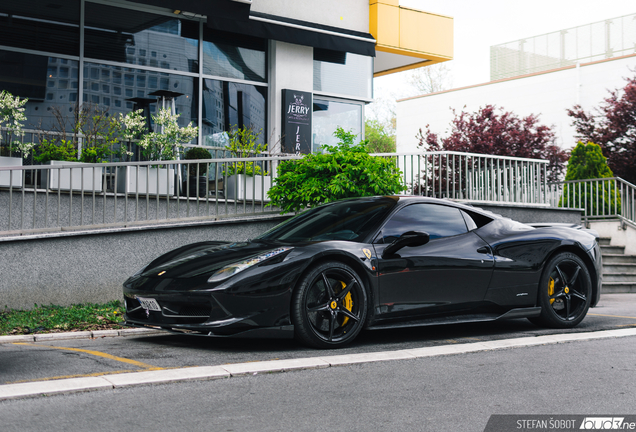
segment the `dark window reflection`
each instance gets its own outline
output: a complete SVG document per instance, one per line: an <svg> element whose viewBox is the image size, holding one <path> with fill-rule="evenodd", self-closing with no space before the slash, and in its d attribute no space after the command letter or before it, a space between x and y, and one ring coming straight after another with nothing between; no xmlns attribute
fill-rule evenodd
<svg viewBox="0 0 636 432"><path fill-rule="evenodd" d="M71 55L79 55L79 1L63 1L53 2L49 0L5 1L0 2L0 45Z"/></svg>
<svg viewBox="0 0 636 432"><path fill-rule="evenodd" d="M266 98L267 88L257 86L207 79L203 79L203 110L202 114L203 122L201 132L204 137L204 144L212 146L226 146L227 135L223 133L236 127L240 128L245 127L251 128L256 132L260 132L258 144L266 143L266 138L262 132L266 129Z"/></svg>
<svg viewBox="0 0 636 432"><path fill-rule="evenodd" d="M60 127L55 117L56 112L67 112L74 107L77 96L77 82L76 73L69 74L69 70L77 70L79 62L68 60L65 64L66 71L60 74L56 65L60 59L53 57L41 56L0 50L0 91L5 90L15 96L29 99L25 107L25 113L27 117L26 128L47 130ZM66 130L70 131L70 125L66 125Z"/></svg>
<svg viewBox="0 0 636 432"><path fill-rule="evenodd" d="M181 71L198 72L198 23L166 16L86 2L85 35L85 55L89 58L108 60L139 65L147 65L146 52L153 52L160 61L149 64L152 66Z"/></svg>
<svg viewBox="0 0 636 432"><path fill-rule="evenodd" d="M161 104L161 98L156 95L152 95L157 89L147 87L147 77L148 71L118 66L104 65L93 63L87 63L84 69L94 71L86 80L84 100L108 110L110 116L119 113L125 114L134 109L143 109L146 117L152 125L151 114L155 113ZM180 115L178 122L180 126L187 126L191 121L194 126L198 125L197 118L196 85L199 78L165 73L159 73L160 77L172 91L176 92L174 100L176 113ZM121 82L122 73L124 78L125 89L122 95L122 88L118 86L110 87L111 77L117 77L117 82ZM166 106L171 106L171 102L167 101Z"/></svg>
<svg viewBox="0 0 636 432"><path fill-rule="evenodd" d="M406 207L398 211L384 227L381 234L380 243L391 243L406 232L411 231L425 232L429 234L431 240L466 233L467 228L459 209L442 205L428 204L415 204Z"/></svg>
<svg viewBox="0 0 636 432"><path fill-rule="evenodd" d="M266 82L266 41L262 39L205 29L203 36L203 73L223 77L243 79L253 81Z"/></svg>

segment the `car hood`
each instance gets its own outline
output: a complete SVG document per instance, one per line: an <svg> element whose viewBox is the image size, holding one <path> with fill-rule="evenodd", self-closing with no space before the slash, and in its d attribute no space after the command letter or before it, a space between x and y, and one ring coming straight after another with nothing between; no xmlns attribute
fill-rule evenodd
<svg viewBox="0 0 636 432"><path fill-rule="evenodd" d="M204 242L186 246L167 253L150 263L141 273L141 277L186 278L206 274L211 274L227 265L245 260L279 248L280 247L272 243L242 242L229 243L217 242Z"/></svg>

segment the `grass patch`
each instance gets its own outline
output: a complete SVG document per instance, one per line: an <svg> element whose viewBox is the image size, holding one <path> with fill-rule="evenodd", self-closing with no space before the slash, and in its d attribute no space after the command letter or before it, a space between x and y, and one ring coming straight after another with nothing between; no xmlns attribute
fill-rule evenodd
<svg viewBox="0 0 636 432"><path fill-rule="evenodd" d="M117 300L102 304L79 304L67 306L48 305L50 306L34 305L33 309L23 310L6 309L0 312L0 335L17 335L26 334L111 329L118 329L124 327L118 324L123 320L123 304Z"/></svg>

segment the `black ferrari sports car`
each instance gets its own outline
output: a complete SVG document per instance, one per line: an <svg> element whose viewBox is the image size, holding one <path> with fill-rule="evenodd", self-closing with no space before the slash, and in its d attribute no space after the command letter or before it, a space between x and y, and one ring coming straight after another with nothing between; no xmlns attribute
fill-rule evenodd
<svg viewBox="0 0 636 432"><path fill-rule="evenodd" d="M535 228L477 208L445 200L408 196L385 196L349 199L331 203L303 212L254 239L235 243L208 241L184 246L159 257L124 282L125 318L127 325L160 327L169 330L213 336L254 337L296 337L305 344L319 348L339 347L351 342L362 329L382 329L517 318L527 318L539 325L560 328L570 328L580 323L590 307L598 303L601 290L601 257L597 239L586 231L560 226Z"/></svg>

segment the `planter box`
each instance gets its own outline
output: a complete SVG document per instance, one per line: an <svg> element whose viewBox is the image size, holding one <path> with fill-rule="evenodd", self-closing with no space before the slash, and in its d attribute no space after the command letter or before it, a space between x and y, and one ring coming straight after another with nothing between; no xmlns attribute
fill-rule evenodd
<svg viewBox="0 0 636 432"><path fill-rule="evenodd" d="M228 176L225 190L226 190L225 196L230 199L243 200L269 201L267 193L271 187L271 177L259 175L253 176L248 176L243 174ZM265 198L263 200L263 193Z"/></svg>
<svg viewBox="0 0 636 432"><path fill-rule="evenodd" d="M139 167L135 166L117 167L117 192L129 194L134 193L145 194L174 195L175 185L174 168L155 168L144 166ZM157 193L157 179L159 183Z"/></svg>
<svg viewBox="0 0 636 432"><path fill-rule="evenodd" d="M103 188L103 168L99 167L87 167L82 169L81 166L86 164L82 162L56 161L50 161L49 164L53 167L61 165L67 165L78 166L78 168L73 168L57 169L53 168L49 170L49 180L48 185L50 189L71 190L71 179L72 181L72 191L91 191L101 192Z"/></svg>
<svg viewBox="0 0 636 432"><path fill-rule="evenodd" d="M9 187L11 182L12 187L22 187L23 171L14 171L11 177L11 171L6 171L0 172L0 186L4 186ZM18 158L10 157L0 156L0 166L5 167L21 167L23 163L22 158Z"/></svg>

